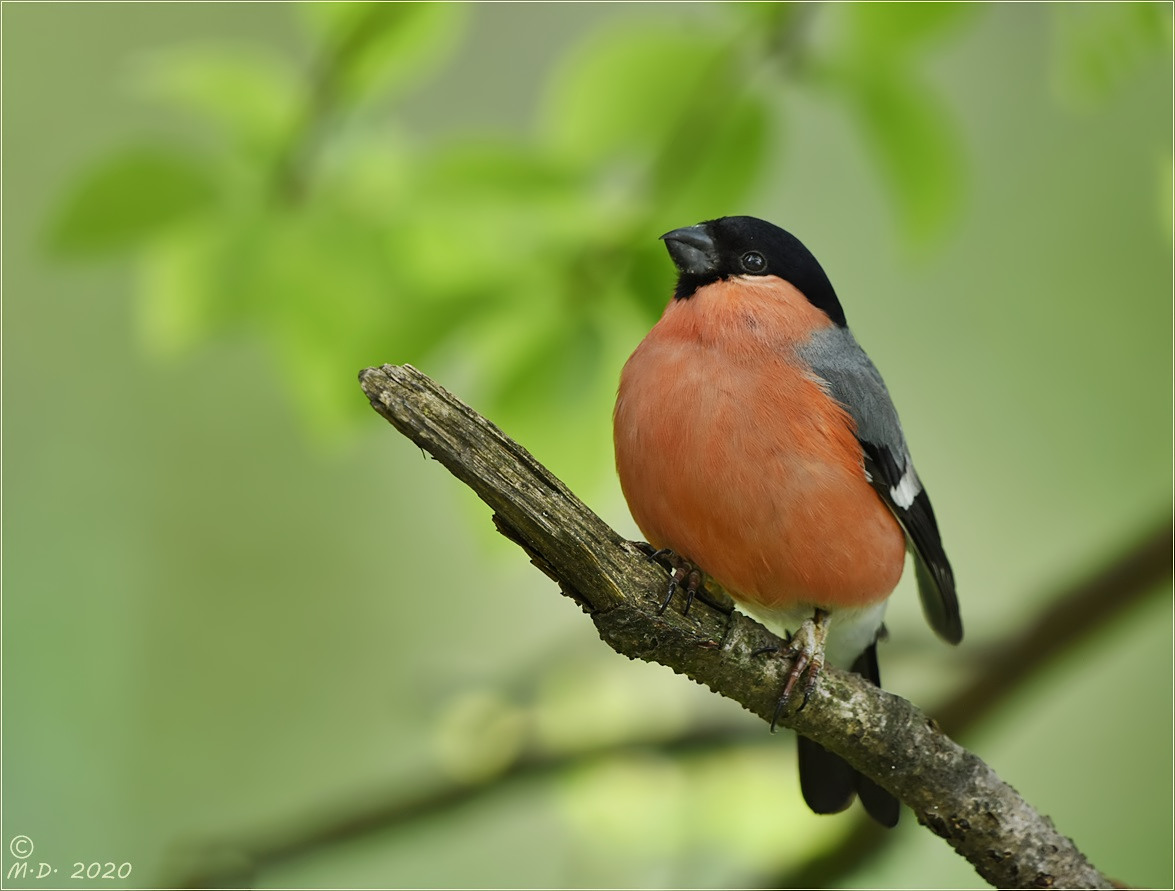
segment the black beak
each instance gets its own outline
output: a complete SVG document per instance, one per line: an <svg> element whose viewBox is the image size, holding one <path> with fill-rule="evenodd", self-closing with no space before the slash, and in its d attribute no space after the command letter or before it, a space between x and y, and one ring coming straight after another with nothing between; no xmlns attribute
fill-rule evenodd
<svg viewBox="0 0 1175 891"><path fill-rule="evenodd" d="M673 230L661 236L676 267L682 274L703 275L713 272L717 265L718 257L714 242L703 224Z"/></svg>

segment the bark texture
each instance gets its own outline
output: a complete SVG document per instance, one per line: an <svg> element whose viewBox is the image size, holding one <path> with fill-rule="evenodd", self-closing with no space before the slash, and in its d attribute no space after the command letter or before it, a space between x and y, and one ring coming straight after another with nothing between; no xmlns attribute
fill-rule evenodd
<svg viewBox="0 0 1175 891"><path fill-rule="evenodd" d="M492 508L497 529L525 550L533 563L584 609L609 647L628 657L664 664L770 721L790 663L787 657L755 655L755 651L780 643L771 633L740 613L727 614L698 603L684 616L680 597L660 615L656 612L667 588L666 572L608 526L533 457L498 428L413 367L386 365L361 371L359 380L373 407L398 430L439 461ZM991 885L1006 888L1109 888L1114 887L1046 817L1038 813L980 759L945 736L929 718L910 703L845 672L827 667L806 709L783 715L778 722L819 742L900 798L926 827L946 840Z"/></svg>

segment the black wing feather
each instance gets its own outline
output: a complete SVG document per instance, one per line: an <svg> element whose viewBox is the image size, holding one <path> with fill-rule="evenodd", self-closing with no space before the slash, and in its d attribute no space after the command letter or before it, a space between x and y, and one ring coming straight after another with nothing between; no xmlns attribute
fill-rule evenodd
<svg viewBox="0 0 1175 891"><path fill-rule="evenodd" d="M944 552L929 499L917 480L896 411L880 374L846 327L834 327L815 332L801 349L800 356L808 362L816 379L844 408L854 424L854 435L862 447L864 468L874 488L901 524L914 556L920 596L928 622L940 637L957 644L963 636L952 570Z"/></svg>
<svg viewBox="0 0 1175 891"><path fill-rule="evenodd" d="M963 632L953 572L942 545L935 516L926 489L919 484L919 490L908 508L895 503L892 492L900 483L906 470L886 446L859 440L865 455L865 468L873 486L897 518L912 546L919 592L923 610L928 622L938 635L950 643L957 644L962 640Z"/></svg>

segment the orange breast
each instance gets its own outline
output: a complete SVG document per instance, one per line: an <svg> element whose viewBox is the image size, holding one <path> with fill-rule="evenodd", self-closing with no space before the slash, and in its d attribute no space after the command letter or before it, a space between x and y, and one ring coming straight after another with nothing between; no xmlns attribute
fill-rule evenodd
<svg viewBox="0 0 1175 891"><path fill-rule="evenodd" d="M798 364L793 349L815 329L832 323L791 286L773 277L716 283L672 305L625 364L614 419L617 470L634 519L652 545L674 549L714 577L736 600L773 609L804 605L835 607L861 606L887 598L898 582L904 564L905 538L895 519L866 480L851 419Z"/></svg>

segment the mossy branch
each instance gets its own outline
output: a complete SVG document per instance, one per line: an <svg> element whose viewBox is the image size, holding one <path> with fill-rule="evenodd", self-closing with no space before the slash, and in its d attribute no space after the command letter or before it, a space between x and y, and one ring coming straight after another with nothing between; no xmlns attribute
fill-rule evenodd
<svg viewBox="0 0 1175 891"><path fill-rule="evenodd" d="M552 474L499 429L412 366L384 366L361 371L360 381L374 408L398 430L439 461L492 508L497 529L525 550L533 563L584 609L606 643L622 655L665 665L771 721L789 664L787 657L765 658L755 652L779 642L770 632L738 612L730 615L698 605L685 615L678 609L657 610L667 585L666 573L594 514ZM912 809L918 821L943 838L993 886L1008 888L1114 888L1048 820L1036 811L979 758L947 738L929 718L910 703L845 672L827 667L806 709L782 716L780 724L814 739L886 788Z"/></svg>

